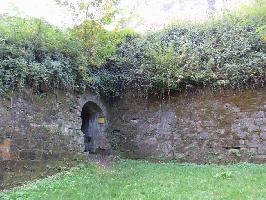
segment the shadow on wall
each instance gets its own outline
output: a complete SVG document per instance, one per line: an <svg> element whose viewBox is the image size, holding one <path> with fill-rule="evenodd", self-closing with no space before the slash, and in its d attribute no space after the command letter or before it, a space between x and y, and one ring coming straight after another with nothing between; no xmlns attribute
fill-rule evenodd
<svg viewBox="0 0 266 200"><path fill-rule="evenodd" d="M87 152L95 154L107 154L109 149L110 149L107 139L105 131L107 127L106 117L105 117L103 112L99 106L95 103L90 101L83 106L81 115L82 121L81 129L84 134L85 152Z"/></svg>

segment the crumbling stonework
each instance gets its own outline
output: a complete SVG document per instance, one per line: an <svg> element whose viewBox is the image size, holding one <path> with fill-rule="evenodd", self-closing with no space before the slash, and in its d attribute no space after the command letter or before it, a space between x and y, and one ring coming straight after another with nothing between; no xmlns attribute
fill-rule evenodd
<svg viewBox="0 0 266 200"><path fill-rule="evenodd" d="M79 112L74 108L76 103L73 95L61 93L37 95L28 90L27 92L8 94L5 97L1 98L0 105L0 188L11 182L12 174L15 176L17 175L30 177L34 177L38 170L41 169L43 173L47 171L46 164L49 168L51 161L63 162L67 160L73 160L79 158L79 153L83 151L83 135L80 129L81 120Z"/></svg>
<svg viewBox="0 0 266 200"><path fill-rule="evenodd" d="M0 126L1 131L0 140L0 147L1 151L0 158L2 160L36 160L59 159L64 159L71 155L71 152L81 152L83 147L82 134L79 125L81 121L78 114L73 110L73 102L70 96L59 94L49 94L49 96L41 96L22 93L21 94L17 93L1 100L0 111L1 115Z"/></svg>
<svg viewBox="0 0 266 200"><path fill-rule="evenodd" d="M208 90L202 90L159 98L154 97L150 98L137 97L131 94L128 94L113 104L112 115L109 128L109 136L113 146L122 155L129 157L140 159L151 159L174 160L181 162L210 163L226 163L244 161L262 163L266 162L266 89L262 89L243 91L226 91L212 92Z"/></svg>
<svg viewBox="0 0 266 200"><path fill-rule="evenodd" d="M98 116L93 120L96 124L98 117L104 118L104 124L95 126L102 129L97 136L89 132L87 136L92 137L94 153L113 152L127 158L158 160L175 160L179 162L210 163L227 163L243 161L262 163L266 163L266 91L264 87L260 89L241 91L221 91L213 92L207 89L173 95L156 97L149 97L128 93L118 99L107 102L103 101L99 96L89 93L78 95L62 92L51 94L36 95L31 90L9 94L1 98L0 105L0 184L8 178L6 172L16 172L25 168L29 168L29 174L36 168L45 166L51 161L76 160L85 149L84 136L85 128L82 133L82 124L86 124L86 119L90 120L90 116ZM97 112L89 107L89 105L97 105Z"/></svg>
<svg viewBox="0 0 266 200"><path fill-rule="evenodd" d="M85 116L82 120L82 110L87 109L94 109L85 107L85 105L95 104L100 110L101 115L104 119L104 124L99 124L103 131L93 134L93 149L103 151L111 149L104 130L108 123L108 116L107 107L99 96L88 92L83 95L77 95L59 91L52 93L35 94L30 88L21 92L16 92L8 94L1 98L0 103L0 191L2 186L12 182L11 176L18 177L19 180L26 176L28 181L30 177L38 177L43 172L51 171L51 166L57 166L61 167L71 165L72 161L85 157L84 150L85 150L84 135L82 131L82 122L86 124L85 119L90 120L90 116Z"/></svg>

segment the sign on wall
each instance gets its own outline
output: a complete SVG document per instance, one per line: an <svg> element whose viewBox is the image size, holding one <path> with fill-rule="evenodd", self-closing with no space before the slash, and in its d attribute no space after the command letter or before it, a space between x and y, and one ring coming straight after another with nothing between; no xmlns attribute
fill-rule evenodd
<svg viewBox="0 0 266 200"><path fill-rule="evenodd" d="M105 118L103 117L99 117L98 120L99 125L100 124L104 124L105 122Z"/></svg>

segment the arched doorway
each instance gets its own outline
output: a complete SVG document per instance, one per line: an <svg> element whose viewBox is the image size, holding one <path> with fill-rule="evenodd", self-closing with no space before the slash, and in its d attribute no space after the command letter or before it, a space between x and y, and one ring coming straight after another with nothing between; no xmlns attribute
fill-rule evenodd
<svg viewBox="0 0 266 200"><path fill-rule="evenodd" d="M96 103L89 101L83 106L81 116L82 120L82 124L81 129L84 134L85 152L96 153L107 153L108 147L109 149L108 143L105 132L107 125L106 117L105 117L103 112L102 110Z"/></svg>

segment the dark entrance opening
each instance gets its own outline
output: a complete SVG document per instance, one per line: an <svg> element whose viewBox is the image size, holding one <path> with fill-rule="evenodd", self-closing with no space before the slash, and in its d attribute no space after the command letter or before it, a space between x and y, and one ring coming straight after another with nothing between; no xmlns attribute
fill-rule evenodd
<svg viewBox="0 0 266 200"><path fill-rule="evenodd" d="M107 140L105 134L106 124L106 120L103 112L99 106L96 103L92 102L88 102L83 106L81 116L82 120L82 124L81 129L84 134L85 152L96 153L104 153L106 152L106 148Z"/></svg>

